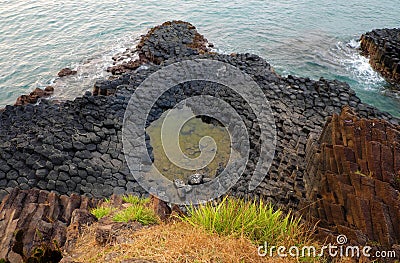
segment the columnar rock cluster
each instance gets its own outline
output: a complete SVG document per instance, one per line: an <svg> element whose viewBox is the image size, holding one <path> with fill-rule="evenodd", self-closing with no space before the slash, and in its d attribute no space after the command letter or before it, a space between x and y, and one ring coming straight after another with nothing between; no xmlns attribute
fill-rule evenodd
<svg viewBox="0 0 400 263"><path fill-rule="evenodd" d="M168 22L152 30L143 38L138 47L140 58L132 63L138 63L138 68L95 84L94 96L90 94L68 101L57 104L45 100L37 105L28 105L21 107L7 106L0 116L0 196L4 196L18 185L21 189L36 188L53 191L62 194L78 193L96 197L107 197L113 194L134 193L140 195L146 195L129 170L123 152L121 133L123 118L130 96L145 78L163 66L185 59L203 58L221 61L233 65L250 75L263 90L272 107L277 129L277 145L275 157L269 172L259 187L254 192L249 192L248 187L249 176L257 160L259 146L257 126L253 124L256 116L242 98L228 88L202 81L192 81L173 87L158 100L149 116L148 124L156 119L166 110L185 98L200 94L207 94L220 97L230 103L244 120L250 132L251 150L250 160L246 172L236 186L231 189L231 194L239 196L262 197L280 206L296 209L301 199L305 197L303 177L305 167L306 141L311 136L316 138L320 133L327 117L334 113L339 113L343 105L349 105L365 118L379 117L396 124L397 119L362 102L346 83L321 79L318 81L290 76L284 77L277 75L265 60L255 55L247 54L236 54L226 55L207 52L205 40L189 23L177 22Z"/></svg>
<svg viewBox="0 0 400 263"><path fill-rule="evenodd" d="M364 54L370 56L370 63L374 69L378 71L390 82L400 87L400 28L395 28L393 29L377 29L362 35L361 40L361 48Z"/></svg>
<svg viewBox="0 0 400 263"><path fill-rule="evenodd" d="M319 226L344 234L353 242L363 245L375 243L382 247L390 248L400 243L400 126L391 124L384 120L372 119L362 119L346 107L340 115L334 114L332 118L326 125L318 142L314 140L310 142L307 148L307 170L305 174L306 200L303 204L305 208L304 212L313 219L319 221Z"/></svg>
<svg viewBox="0 0 400 263"><path fill-rule="evenodd" d="M136 48L139 59L121 63L117 63L120 59L118 57L114 57L115 63L116 65L107 69L110 73L119 75L136 69L144 63L149 62L159 65L164 61L171 58L186 57L194 55L203 54L210 51L208 43L204 36L198 33L195 27L188 22L180 21L174 21L172 22L166 22L149 30L147 34L142 37ZM132 53L128 49L127 53ZM174 46L170 44L174 42ZM96 95L96 88L94 92Z"/></svg>
<svg viewBox="0 0 400 263"><path fill-rule="evenodd" d="M89 209L95 207L97 201L74 194L69 197L64 195L60 196L56 194L38 190L20 190L16 188L3 200L0 206L0 261L6 259L10 262L58 262L62 257L62 250L72 246L74 241L78 236L80 228L84 225L97 221L95 217L89 213Z"/></svg>

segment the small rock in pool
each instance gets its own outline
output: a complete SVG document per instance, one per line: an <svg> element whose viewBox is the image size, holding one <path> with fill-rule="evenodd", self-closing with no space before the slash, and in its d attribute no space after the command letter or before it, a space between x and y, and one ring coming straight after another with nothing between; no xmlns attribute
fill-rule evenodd
<svg viewBox="0 0 400 263"><path fill-rule="evenodd" d="M194 174L189 176L188 184L191 185L198 185L202 183L203 182L203 178L204 176L202 174L198 173Z"/></svg>
<svg viewBox="0 0 400 263"><path fill-rule="evenodd" d="M183 180L179 179L175 179L174 182L175 187L180 188L182 188L186 185Z"/></svg>

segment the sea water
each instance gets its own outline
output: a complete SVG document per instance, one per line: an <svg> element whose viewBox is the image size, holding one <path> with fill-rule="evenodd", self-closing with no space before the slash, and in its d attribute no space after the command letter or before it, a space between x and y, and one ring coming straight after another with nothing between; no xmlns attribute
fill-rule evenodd
<svg viewBox="0 0 400 263"><path fill-rule="evenodd" d="M391 90L389 85L369 66L367 59L359 55L358 42L360 35L375 28L385 28L400 27L399 11L400 1L386 0L339 0L335 1L325 0L275 0L219 1L215 0L193 1L107 1L103 0L73 1L50 1L46 0L24 1L10 1L0 0L0 107L14 103L18 96L27 93L37 87L44 87L56 81L56 97L63 99L72 99L91 89L94 81L107 76L105 69L112 64L112 56L136 44L139 37L152 27L168 20L184 20L192 23L221 53L244 52L254 53L263 57L282 75L289 74L317 79L321 77L348 82L362 100L400 117L400 104L397 93ZM78 68L78 74L63 81L56 80L57 71L65 67Z"/></svg>

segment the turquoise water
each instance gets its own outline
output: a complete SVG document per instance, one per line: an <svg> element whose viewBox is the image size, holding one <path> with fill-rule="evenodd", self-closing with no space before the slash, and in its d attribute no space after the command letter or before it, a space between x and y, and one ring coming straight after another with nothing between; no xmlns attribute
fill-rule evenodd
<svg viewBox="0 0 400 263"><path fill-rule="evenodd" d="M400 27L399 13L400 1L386 0L344 0L330 1L326 0L226 1L119 1L89 0L84 2L72 1L58 2L42 0L30 1L8 1L0 0L0 107L13 103L18 96L37 87L43 87L53 82L57 73L62 67L78 68L78 75L62 81L56 80L56 98L72 98L91 88L94 79L106 76L104 69L112 63L111 56L122 51L127 47L134 46L139 36L149 28L167 20L178 19L191 22L213 43L219 52L249 52L257 54L267 59L278 72L284 75L291 74L310 77L315 79L321 77L346 81L356 90L362 100L394 114L400 115L400 104L397 94L388 91L386 82L370 68L366 59L358 55L357 40L361 34L374 28L390 27Z"/></svg>

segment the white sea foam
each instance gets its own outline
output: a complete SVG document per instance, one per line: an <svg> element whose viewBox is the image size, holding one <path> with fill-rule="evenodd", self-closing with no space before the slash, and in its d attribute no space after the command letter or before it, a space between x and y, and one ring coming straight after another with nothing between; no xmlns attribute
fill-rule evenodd
<svg viewBox="0 0 400 263"><path fill-rule="evenodd" d="M86 91L91 91L96 80L106 78L112 74L106 71L108 67L112 66L114 62L113 57L121 57L123 59L117 62L122 63L132 59L138 58L137 54L133 52L139 40L140 33L134 35L128 35L112 42L111 46L108 46L101 48L91 56L78 63L75 64L72 68L77 71L76 75L69 76L61 78L55 78L52 85L55 87L55 92L53 99L61 100L72 99L83 94ZM127 50L131 50L130 54L124 58L124 54Z"/></svg>
<svg viewBox="0 0 400 263"><path fill-rule="evenodd" d="M369 59L366 57L361 55L359 49L360 45L360 41L353 39L345 43L339 41L336 46L336 50L338 57L340 63L360 85L358 86L365 90L377 90L385 84L385 80L381 77L379 73L374 70L369 63Z"/></svg>
<svg viewBox="0 0 400 263"><path fill-rule="evenodd" d="M360 48L360 41L354 40L356 39L351 39L346 45L346 46L351 48L356 49Z"/></svg>

